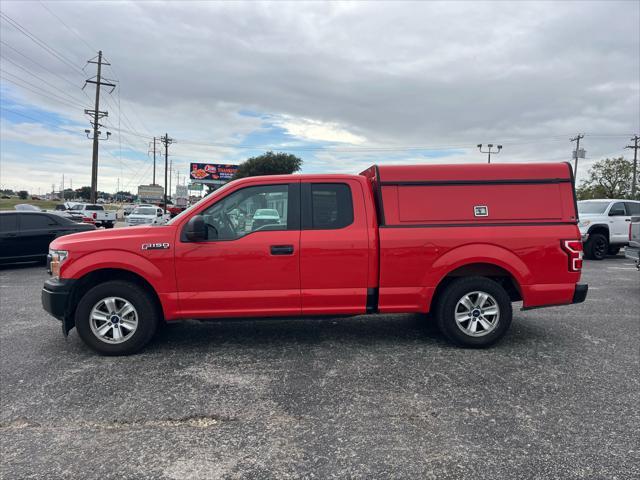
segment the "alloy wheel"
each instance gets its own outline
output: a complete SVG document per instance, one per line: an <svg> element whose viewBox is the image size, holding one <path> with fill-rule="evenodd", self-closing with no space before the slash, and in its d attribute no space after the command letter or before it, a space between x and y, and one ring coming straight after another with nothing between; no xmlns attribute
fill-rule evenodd
<svg viewBox="0 0 640 480"><path fill-rule="evenodd" d="M454 314L456 323L459 329L467 335L474 337L481 337L489 334L497 327L500 317L500 309L495 298L486 292L478 291L474 291L464 295L457 303Z"/></svg>
<svg viewBox="0 0 640 480"><path fill-rule="evenodd" d="M91 330L96 337L105 343L118 344L126 341L136 332L138 325L138 314L134 306L128 301L120 297L107 297L96 303L92 309L90 315L90 326Z"/></svg>

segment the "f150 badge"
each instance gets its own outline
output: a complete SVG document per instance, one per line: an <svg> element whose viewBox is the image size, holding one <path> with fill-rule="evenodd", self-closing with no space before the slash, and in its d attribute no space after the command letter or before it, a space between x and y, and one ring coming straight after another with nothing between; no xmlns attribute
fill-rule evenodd
<svg viewBox="0 0 640 480"><path fill-rule="evenodd" d="M142 244L142 250L152 250L167 249L171 248L169 243L145 243L147 244Z"/></svg>

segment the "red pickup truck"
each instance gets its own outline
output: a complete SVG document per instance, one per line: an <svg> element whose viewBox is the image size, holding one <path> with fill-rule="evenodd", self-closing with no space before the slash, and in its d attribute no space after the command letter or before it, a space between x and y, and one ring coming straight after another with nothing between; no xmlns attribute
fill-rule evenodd
<svg viewBox="0 0 640 480"><path fill-rule="evenodd" d="M75 326L81 339L98 352L110 355L127 354L139 350L151 339L159 323L187 319L329 315L433 311L443 334L457 345L473 347L491 346L505 334L512 320L512 302L523 301L523 309L584 302L588 285L579 284L582 254L571 168L568 163L484 164L413 166L374 166L358 175L290 175L247 178L231 182L163 225L145 226L75 234L57 239L50 244L50 277L41 292L44 309L62 321L64 335Z"/></svg>

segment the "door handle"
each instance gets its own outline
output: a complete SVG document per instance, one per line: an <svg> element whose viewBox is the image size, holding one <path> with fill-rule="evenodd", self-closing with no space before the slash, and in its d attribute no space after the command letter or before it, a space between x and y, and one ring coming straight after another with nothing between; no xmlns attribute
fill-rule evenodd
<svg viewBox="0 0 640 480"><path fill-rule="evenodd" d="M293 245L273 245L270 247L271 255L290 255L294 253L294 249Z"/></svg>
<svg viewBox="0 0 640 480"><path fill-rule="evenodd" d="M626 222L630 222L630 219L625 219Z"/></svg>

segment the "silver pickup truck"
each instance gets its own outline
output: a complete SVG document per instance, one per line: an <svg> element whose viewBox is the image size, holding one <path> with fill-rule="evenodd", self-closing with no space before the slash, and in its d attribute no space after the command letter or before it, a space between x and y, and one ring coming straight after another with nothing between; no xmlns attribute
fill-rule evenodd
<svg viewBox="0 0 640 480"><path fill-rule="evenodd" d="M640 271L640 216L634 216L630 218L629 235L629 243L625 250L625 257L635 260L636 266Z"/></svg>

